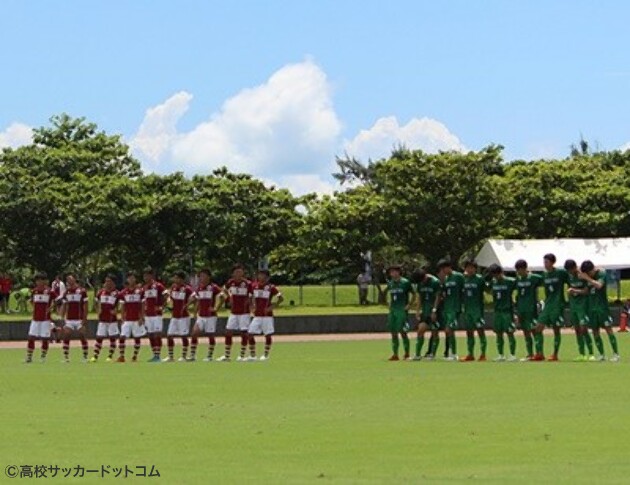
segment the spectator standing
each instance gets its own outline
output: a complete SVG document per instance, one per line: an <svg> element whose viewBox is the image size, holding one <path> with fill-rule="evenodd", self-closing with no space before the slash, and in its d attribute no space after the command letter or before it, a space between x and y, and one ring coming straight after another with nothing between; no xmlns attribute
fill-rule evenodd
<svg viewBox="0 0 630 485"><path fill-rule="evenodd" d="M366 272L362 272L364 273L359 274L357 278L357 283L359 294L359 305L368 305L368 297L369 287L372 281L371 275Z"/></svg>
<svg viewBox="0 0 630 485"><path fill-rule="evenodd" d="M7 273L2 273L0 276L0 300L1 310L5 313L10 313L9 302L12 286L12 281L10 277Z"/></svg>

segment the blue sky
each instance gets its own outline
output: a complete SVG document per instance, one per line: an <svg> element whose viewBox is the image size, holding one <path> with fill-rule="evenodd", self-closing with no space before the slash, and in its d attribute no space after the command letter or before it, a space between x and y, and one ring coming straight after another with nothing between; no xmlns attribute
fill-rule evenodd
<svg viewBox="0 0 630 485"><path fill-rule="evenodd" d="M182 168L188 173L205 172L225 163L235 170L246 170L299 191L310 189L326 191L334 155L348 151L362 158L384 156L396 140L424 149L478 149L491 142L505 144L507 159L564 156L581 134L605 149L616 149L630 142L630 1L475 1L471 0L415 1L169 1L151 0L37 1L1 0L0 5L0 146L24 143L26 127L43 125L51 115L62 112L89 118L108 131L123 134L147 169L163 173Z"/></svg>

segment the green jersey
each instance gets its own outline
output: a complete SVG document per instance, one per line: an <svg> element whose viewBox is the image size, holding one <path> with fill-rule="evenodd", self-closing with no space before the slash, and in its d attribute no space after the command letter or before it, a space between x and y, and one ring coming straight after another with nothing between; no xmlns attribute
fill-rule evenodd
<svg viewBox="0 0 630 485"><path fill-rule="evenodd" d="M464 312L469 315L483 315L484 307L484 291L486 287L486 283L484 279L481 275L475 274L476 275L464 276L464 290L463 294Z"/></svg>
<svg viewBox="0 0 630 485"><path fill-rule="evenodd" d="M444 298L444 309L445 313L451 313L458 314L461 312L462 304L462 292L464 284L464 277L462 273L453 271L450 275L446 277L442 285Z"/></svg>
<svg viewBox="0 0 630 485"><path fill-rule="evenodd" d="M583 313L587 311L588 298L588 294L581 294L577 295L569 294L569 304L571 312L578 312ZM575 289L582 290L588 287L587 282L581 279L576 274L568 273L568 283L569 287Z"/></svg>
<svg viewBox="0 0 630 485"><path fill-rule="evenodd" d="M389 280L387 284L387 289L390 295L390 310L404 310L409 303L409 295L414 293L412 285L406 278L401 278L399 281Z"/></svg>
<svg viewBox="0 0 630 485"><path fill-rule="evenodd" d="M512 313L513 311L513 293L516 287L516 282L514 278L504 277L500 279L494 278L491 283L491 287L494 305L495 312Z"/></svg>
<svg viewBox="0 0 630 485"><path fill-rule="evenodd" d="M531 314L536 315L537 311L537 303L538 287L542 285L543 279L541 275L529 273L525 276L516 276L516 289L517 293L516 300L517 313L527 315Z"/></svg>
<svg viewBox="0 0 630 485"><path fill-rule="evenodd" d="M434 307L437 297L441 291L441 285L438 278L432 275L427 275L426 279L418 285L418 292L420 296L421 304L421 311L423 315L430 315Z"/></svg>
<svg viewBox="0 0 630 485"><path fill-rule="evenodd" d="M545 307L556 311L560 311L564 309L566 302L565 298L564 285L568 283L568 272L563 269L554 268L552 271L545 271L543 274L543 278L545 289Z"/></svg>
<svg viewBox="0 0 630 485"><path fill-rule="evenodd" d="M588 303L589 311L596 313L602 313L609 314L609 306L607 294L607 290L606 275L605 271L597 271L593 278L594 280L603 284L602 288L598 289L594 286L589 285Z"/></svg>

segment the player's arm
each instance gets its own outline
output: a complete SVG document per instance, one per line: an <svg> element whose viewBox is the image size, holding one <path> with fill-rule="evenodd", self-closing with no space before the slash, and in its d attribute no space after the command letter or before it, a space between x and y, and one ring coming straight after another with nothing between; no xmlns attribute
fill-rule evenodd
<svg viewBox="0 0 630 485"><path fill-rule="evenodd" d="M221 309L225 302L226 298L223 291L219 291L217 295L217 301L215 304L214 310L218 313L220 309Z"/></svg>
<svg viewBox="0 0 630 485"><path fill-rule="evenodd" d="M592 278L586 273L579 273L579 278L585 281L590 285L596 288L597 289L601 289L603 288L605 283L603 282L601 278L596 280Z"/></svg>
<svg viewBox="0 0 630 485"><path fill-rule="evenodd" d="M87 292L84 296L82 304L83 308L83 314L82 312L83 317L82 322L83 325L86 325L88 320L89 302L89 298L87 294Z"/></svg>

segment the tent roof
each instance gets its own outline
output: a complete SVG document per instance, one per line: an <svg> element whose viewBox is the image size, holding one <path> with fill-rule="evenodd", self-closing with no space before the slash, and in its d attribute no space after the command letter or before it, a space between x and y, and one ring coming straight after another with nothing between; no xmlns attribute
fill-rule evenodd
<svg viewBox="0 0 630 485"><path fill-rule="evenodd" d="M565 259L574 259L579 265L583 260L590 259L598 267L605 269L615 269L630 268L630 238L606 238L604 239L557 239L523 240L510 239L500 240L491 239L486 242L478 254L476 260L480 266L486 267L494 263L501 265L505 270L514 270L514 264L519 259L525 259L528 263L529 269L537 271L543 269L543 256L548 253L555 254L558 266L563 266Z"/></svg>

